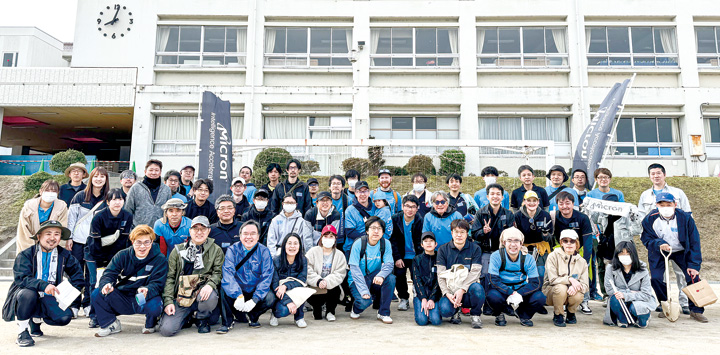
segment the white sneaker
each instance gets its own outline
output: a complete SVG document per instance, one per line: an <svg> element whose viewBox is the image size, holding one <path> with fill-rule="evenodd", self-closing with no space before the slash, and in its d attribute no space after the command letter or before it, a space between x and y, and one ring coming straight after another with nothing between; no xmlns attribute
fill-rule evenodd
<svg viewBox="0 0 720 355"><path fill-rule="evenodd" d="M392 319L390 316L386 316L380 315L378 312L377 317L377 319L382 321L385 324L392 324Z"/></svg>
<svg viewBox="0 0 720 355"><path fill-rule="evenodd" d="M91 308L92 307L88 306L83 308L83 313L86 318L89 318L89 316Z"/></svg>
<svg viewBox="0 0 720 355"><path fill-rule="evenodd" d="M39 324L37 325L42 324L43 324L43 318L39 318L35 317L33 318L32 318L34 323Z"/></svg>
<svg viewBox="0 0 720 355"><path fill-rule="evenodd" d="M72 319L76 319L78 316L79 310L80 309L72 307L74 308L71 308L72 314L73 314Z"/></svg>
<svg viewBox="0 0 720 355"><path fill-rule="evenodd" d="M150 334L155 333L156 329L155 327L149 328L147 328L143 327L142 332L142 334Z"/></svg>
<svg viewBox="0 0 720 355"><path fill-rule="evenodd" d="M302 319L295 320L296 325L300 328L304 328L307 327L307 323L305 322L304 318Z"/></svg>
<svg viewBox="0 0 720 355"><path fill-rule="evenodd" d="M112 334L118 333L122 331L121 323L120 323L119 319L116 319L116 321L112 323L112 324L105 328L101 328L95 335L97 337L105 337Z"/></svg>
<svg viewBox="0 0 720 355"><path fill-rule="evenodd" d="M356 314L355 312L351 310L350 317L352 319L358 319L360 318L360 314Z"/></svg>
<svg viewBox="0 0 720 355"><path fill-rule="evenodd" d="M271 314L270 322L270 326L277 327L279 323L277 318L273 315Z"/></svg>
<svg viewBox="0 0 720 355"><path fill-rule="evenodd" d="M400 299L398 307L399 312L400 311L407 311L409 308L409 301L406 299Z"/></svg>
<svg viewBox="0 0 720 355"><path fill-rule="evenodd" d="M326 316L327 321L332 322L336 320L336 317L331 313L327 313Z"/></svg>

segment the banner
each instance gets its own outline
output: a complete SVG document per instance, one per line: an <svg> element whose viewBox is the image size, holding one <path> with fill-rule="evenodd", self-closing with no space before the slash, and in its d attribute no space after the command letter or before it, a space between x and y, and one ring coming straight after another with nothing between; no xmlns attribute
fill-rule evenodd
<svg viewBox="0 0 720 355"><path fill-rule="evenodd" d="M205 91L202 98L201 119L199 139L199 157L197 174L198 178L208 178L213 181L215 194L210 195L219 196L228 192L232 178L232 133L231 128L230 105L229 101L220 100L216 95L209 91ZM214 197L209 200L214 202Z"/></svg>
<svg viewBox="0 0 720 355"><path fill-rule="evenodd" d="M612 88L598 109L590 124L586 128L581 136L575 151L575 155L573 161L573 170L581 169L587 172L588 184L594 186L594 171L599 168L609 139L612 132L616 114L621 104L630 79L626 79L622 84L616 83Z"/></svg>
<svg viewBox="0 0 720 355"><path fill-rule="evenodd" d="M583 201L583 211L601 212L609 215L613 215L625 217L630 213L632 205L630 203L609 201L598 199L586 197Z"/></svg>

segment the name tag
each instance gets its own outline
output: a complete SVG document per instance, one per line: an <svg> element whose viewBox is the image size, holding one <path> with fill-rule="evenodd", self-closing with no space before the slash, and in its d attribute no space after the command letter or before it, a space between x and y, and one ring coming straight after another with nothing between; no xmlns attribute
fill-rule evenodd
<svg viewBox="0 0 720 355"><path fill-rule="evenodd" d="M302 197L303 195L303 193L301 192L296 192L296 196Z"/></svg>
<svg viewBox="0 0 720 355"><path fill-rule="evenodd" d="M153 265L146 265L145 270L145 271L149 272L153 269Z"/></svg>
<svg viewBox="0 0 720 355"><path fill-rule="evenodd" d="M506 215L502 215L501 217L500 215L500 220L503 221L507 220L506 219Z"/></svg>
<svg viewBox="0 0 720 355"><path fill-rule="evenodd" d="M431 272L433 273L437 273L437 268L438 267L434 266L431 268Z"/></svg>
<svg viewBox="0 0 720 355"><path fill-rule="evenodd" d="M676 233L678 232L678 228L674 227L671 227L671 231Z"/></svg>
<svg viewBox="0 0 720 355"><path fill-rule="evenodd" d="M461 202L456 205L459 207L464 206L464 202Z"/></svg>
<svg viewBox="0 0 720 355"><path fill-rule="evenodd" d="M230 246L232 244L228 243L222 243L221 246L222 248L226 248Z"/></svg>
<svg viewBox="0 0 720 355"><path fill-rule="evenodd" d="M571 222L570 224L569 222L569 227L572 228L579 228L579 222Z"/></svg>
<svg viewBox="0 0 720 355"><path fill-rule="evenodd" d="M540 227L544 227L545 225L546 224L542 221L538 221L537 223L536 221L536 226Z"/></svg>

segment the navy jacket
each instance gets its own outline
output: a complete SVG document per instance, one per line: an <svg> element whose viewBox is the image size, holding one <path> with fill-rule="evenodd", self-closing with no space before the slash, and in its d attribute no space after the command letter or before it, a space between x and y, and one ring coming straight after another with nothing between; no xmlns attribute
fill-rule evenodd
<svg viewBox="0 0 720 355"><path fill-rule="evenodd" d="M240 241L240 236L239 238L241 224L238 220L234 220L231 224L223 224L219 221L209 227L211 228L208 238L212 238L217 245L221 247L223 254L227 251L228 247L235 243Z"/></svg>
<svg viewBox="0 0 720 355"><path fill-rule="evenodd" d="M14 261L13 272L14 279L13 284L23 289L27 289L38 292L43 292L50 283L37 278L37 264L36 253L40 252L40 246L36 244L21 252ZM58 257L55 286L59 284L63 281L63 273L68 274L70 283L76 288L80 289L84 286L84 280L83 271L77 259L71 255L70 251L66 250L65 248L57 247L58 253Z"/></svg>
<svg viewBox="0 0 720 355"><path fill-rule="evenodd" d="M241 226L245 222L249 220L253 220L260 225L260 236L259 243L265 245L270 224L272 219L277 215L270 210L269 206L262 211L257 210L254 204L249 207L251 208L242 216L242 218L240 221Z"/></svg>
<svg viewBox="0 0 720 355"><path fill-rule="evenodd" d="M519 209L524 199L524 195L527 191L524 186L521 185L520 187L512 191L510 204L510 208ZM547 210L550 204L547 192L544 188L538 186L533 184L532 190L538 194L539 200L539 208Z"/></svg>
<svg viewBox="0 0 720 355"><path fill-rule="evenodd" d="M210 201L206 201L201 207L197 205L194 199L189 201L185 210L185 217L186 217L192 220L194 217L202 215L207 217L210 223L216 223L219 219L216 212L215 207Z"/></svg>
<svg viewBox="0 0 720 355"><path fill-rule="evenodd" d="M249 210L250 206L250 205L249 201L247 197L244 197L242 201L238 203L235 203L235 219L239 221L242 217L243 214Z"/></svg>
<svg viewBox="0 0 720 355"><path fill-rule="evenodd" d="M403 259L405 255L405 243L406 241L404 233L405 229L404 214L402 211L392 216L393 229L390 237L390 241L392 248L393 259L398 260ZM416 255L424 253L424 251L421 246L421 238L423 226L423 218L419 216L419 213L415 213L414 219L411 231L413 244Z"/></svg>
<svg viewBox="0 0 720 355"><path fill-rule="evenodd" d="M506 229L514 226L514 216L512 212L500 206L497 215L493 215L489 204L484 206L476 213L474 221L471 227L471 234L473 239L482 249L484 253L489 253L499 249L499 238L501 233ZM492 230L488 233L484 232L485 220L489 221Z"/></svg>
<svg viewBox="0 0 720 355"><path fill-rule="evenodd" d="M138 259L132 246L121 251L114 256L102 276L99 283L100 287L104 287L105 284L111 284L115 288L115 292L121 292L127 295L133 295L137 293L137 289L141 287L146 287L148 291L146 298L149 300L155 297L160 297L163 293L168 271L168 262L164 255L160 252L160 248L157 243L153 243L149 253L143 260ZM121 277L125 277L130 276L128 280L122 285L116 286Z"/></svg>
<svg viewBox="0 0 720 355"><path fill-rule="evenodd" d="M104 208L92 218L90 233L86 246L86 260L96 262L97 267L105 267L117 253L124 249L128 248L131 244L129 240L129 234L132 228L133 222L133 216L127 211L122 208L117 217L111 215L110 209ZM120 232L119 237L113 244L103 247L100 238L114 234L118 229Z"/></svg>
<svg viewBox="0 0 720 355"><path fill-rule="evenodd" d="M679 242L683 246L687 267L699 271L701 267L702 259L701 247L699 235L695 222L691 214L680 209L675 209L675 218L677 218L678 236ZM667 243L657 235L652 225L660 216L658 209L654 209L645 217L642 223L643 229L641 236L641 241L648 251L648 258L652 268L658 265L651 265L664 259L659 248L659 246Z"/></svg>
<svg viewBox="0 0 720 355"><path fill-rule="evenodd" d="M307 184L298 178L295 184L291 184L286 180L276 186L271 196L269 206L270 210L277 214L282 208L282 202L285 195L297 185L300 184L293 191L292 193L297 202L297 210L300 211L303 216L309 209L313 207L312 199L310 195L309 188Z"/></svg>
<svg viewBox="0 0 720 355"><path fill-rule="evenodd" d="M420 300L426 299L438 302L442 296L440 288L438 283L436 261L437 257L437 253L433 255L427 255L424 251L414 258L412 266L413 270L412 275L414 288L417 296Z"/></svg>
<svg viewBox="0 0 720 355"><path fill-rule="evenodd" d="M280 271L280 257L279 255L273 259L274 269L271 287L272 293L278 287L280 286L280 281L289 277L295 278L307 284L307 259L302 255L297 255L294 263L289 266L287 270L283 271ZM304 286L295 280L284 283L288 290ZM279 302L284 305L286 305L293 302L286 293ZM301 307L300 303L295 306Z"/></svg>
<svg viewBox="0 0 720 355"><path fill-rule="evenodd" d="M58 199L62 200L67 203L65 204L69 207L71 203L74 196L78 193L86 188L86 184L84 183L76 187L71 186L69 182L68 183L61 185L59 191L58 195Z"/></svg>

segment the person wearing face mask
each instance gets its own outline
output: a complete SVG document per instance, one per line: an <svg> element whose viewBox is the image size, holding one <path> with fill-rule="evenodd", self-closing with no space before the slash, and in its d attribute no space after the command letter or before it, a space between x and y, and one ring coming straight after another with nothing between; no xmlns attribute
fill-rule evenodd
<svg viewBox="0 0 720 355"><path fill-rule="evenodd" d="M313 245L317 245L321 237L321 231L328 225L333 225L337 231L339 230L342 217L341 213L335 209L330 192L324 191L318 194L316 206L306 212L304 218L308 225L312 230Z"/></svg>
<svg viewBox="0 0 720 355"><path fill-rule="evenodd" d="M198 179L193 184L193 197L187 205L185 212L186 216L191 219L201 215L206 216L211 223L217 222L218 218L214 204L207 200L214 190L212 180L208 179Z"/></svg>
<svg viewBox="0 0 720 355"><path fill-rule="evenodd" d="M345 179L348 184L348 188L344 189L344 194L348 197L350 206L354 203L356 199L355 193L356 189L356 184L360 181L361 175L357 170L351 169L345 173Z"/></svg>
<svg viewBox="0 0 720 355"><path fill-rule="evenodd" d="M677 264L683 272L686 283L690 284L700 281L699 273L702 262L702 255L699 234L691 213L684 211L677 207L675 196L668 192L661 192L656 195L657 209L651 211L642 221L643 231L641 237L641 241L648 251L648 259L652 281L652 286L660 302L666 301L668 297L666 284L663 276L665 271L664 254L670 254L669 258ZM690 317L701 323L707 323L708 319L704 315L704 308L696 306L693 301L689 300Z"/></svg>
<svg viewBox="0 0 720 355"><path fill-rule="evenodd" d="M183 203L180 199L169 199L162 207L164 211L164 215L162 219L156 221L153 228L156 236L155 241L159 246L160 250L163 255L168 255L168 250L171 250L174 245L185 242L189 235L189 231L191 220L185 216L185 209L187 205Z"/></svg>
<svg viewBox="0 0 720 355"><path fill-rule="evenodd" d="M481 177L483 178L486 187L493 184L497 184L497 178L499 175L498 169L493 166L488 166L483 168L481 172ZM486 188L482 188L474 194L474 200L479 209L489 204ZM510 208L510 194L505 190L501 203L503 208L508 209Z"/></svg>
<svg viewBox="0 0 720 355"><path fill-rule="evenodd" d="M567 324L577 324L576 311L589 289L588 280L588 266L584 259L578 254L580 243L577 233L572 229L562 231L560 239L561 248L555 248L545 262L545 275L542 290L547 300L547 305L554 307L553 325L564 328ZM567 318L565 318L565 306L567 310Z"/></svg>
<svg viewBox="0 0 720 355"><path fill-rule="evenodd" d="M324 317L327 321L331 322L336 320L335 311L341 297L343 291L342 284L347 274L347 263L342 251L336 248L337 234L336 228L332 225L326 225L321 232L321 238L318 245L313 247L306 253L307 263L307 284L317 291L306 301L312 306L314 319L319 320L323 319L322 311L324 304L326 312Z"/></svg>
<svg viewBox="0 0 720 355"><path fill-rule="evenodd" d="M277 215L268 208L270 194L267 189L259 188L253 197L253 203L248 211L244 213L240 221L241 225L250 220L257 222L260 228L259 243L266 245L269 228L272 220Z"/></svg>
<svg viewBox="0 0 720 355"><path fill-rule="evenodd" d="M404 195L406 196L413 195L418 199L419 203L417 212L421 218L425 216L425 214L429 212L432 206L431 200L432 192L426 189L427 177L422 173L418 172L412 176L411 181L413 184L413 189Z"/></svg>
<svg viewBox="0 0 720 355"><path fill-rule="evenodd" d="M435 236L439 247L452 240L452 236L450 226L453 221L459 219L463 219L462 215L449 205L449 196L443 191L436 191L432 196L433 209L423 218L423 232L432 231Z"/></svg>
<svg viewBox="0 0 720 355"><path fill-rule="evenodd" d="M378 173L378 181L379 187L376 189L371 191L370 196L371 199L382 198L386 200L390 208L391 214L401 212L401 198L400 194L391 188L392 180L392 173L387 169L380 169Z"/></svg>
<svg viewBox="0 0 720 355"><path fill-rule="evenodd" d="M48 220L41 224L36 234L31 237L37 243L22 251L15 259L13 269L13 276L14 280L8 291L6 302L12 313L12 318L7 321L16 320L19 328L16 344L23 348L35 345L33 338L43 336L40 325L36 320L41 319L45 324L55 326L63 326L69 324L73 315L69 307L64 310L60 308L55 296L59 294L57 287L63 280L63 274L67 275L72 286L79 289L84 285L83 272L78 262L68 250L59 247L59 242L70 238L70 230L63 226L58 220Z"/></svg>
<svg viewBox="0 0 720 355"><path fill-rule="evenodd" d="M218 290L222 279L222 268L224 261L224 255L221 248L209 236L209 220L204 216L199 216L192 220L190 231L190 238L184 243L176 245L171 252L168 261L168 271L167 278L162 294L164 309L159 325L159 331L161 335L166 337L176 335L191 314L195 313L195 317L198 321L198 333L209 333L211 329L208 320L218 304L219 298ZM189 307L180 305L178 296L181 278L186 275L198 275L199 281L195 299Z"/></svg>
<svg viewBox="0 0 720 355"><path fill-rule="evenodd" d="M145 176L141 182L133 185L127 195L124 208L134 216L134 222L138 225L143 224L154 225L156 220L161 219L164 213L162 207L172 196L170 188L161 183L162 162L155 159L151 159L146 163L144 172Z"/></svg>
<svg viewBox="0 0 720 355"><path fill-rule="evenodd" d="M313 240L312 226L305 221L301 213L297 208L297 202L293 194L287 193L282 201L282 212L273 218L269 227L267 239L267 246L273 258L281 253L280 247L284 237L291 233L295 233L300 236L304 247L310 248L314 245Z"/></svg>
<svg viewBox="0 0 720 355"><path fill-rule="evenodd" d="M133 225L133 218L131 214L123 209L124 201L122 197L122 190L116 188L109 191L105 198L105 202L107 207L101 210L92 218L90 232L90 236L86 245L85 258L87 268L86 279L86 283L90 293L96 288L97 278L97 270L100 268L106 268L109 263L116 254L122 250L130 247L129 235ZM95 310L91 308L89 315L90 319L89 328L94 328L98 327L97 319L95 316Z"/></svg>
<svg viewBox="0 0 720 355"><path fill-rule="evenodd" d="M249 166L243 166L239 172L239 177L242 178L245 183L245 189L244 194L247 200L252 203L255 191L258 189L251 181L252 176L253 172Z"/></svg>
<svg viewBox="0 0 720 355"><path fill-rule="evenodd" d="M448 197L450 206L452 206L470 223L472 223L473 219L479 208L474 199L469 194L461 193L462 177L458 174L452 174L447 176L446 183L449 189Z"/></svg>
<svg viewBox="0 0 720 355"><path fill-rule="evenodd" d="M625 313L619 302L623 302L635 322L634 325L639 328L646 328L651 317L651 312L657 307L658 303L651 285L653 281L645 263L639 260L635 246L632 241L623 241L618 244L614 252L612 262L606 266L606 272L605 287L611 294L602 324L613 326L617 325L622 328L627 328L630 322L626 317Z"/></svg>
<svg viewBox="0 0 720 355"><path fill-rule="evenodd" d="M521 231L525 237L525 245L531 254L535 257L540 278L544 278L546 259L552 250L550 246L554 246L553 227L553 221L549 213L539 208L539 199L537 194L532 190L525 193L523 205L514 215L515 227Z"/></svg>
<svg viewBox="0 0 720 355"><path fill-rule="evenodd" d="M189 202L186 196L185 187L181 183L181 175L179 171L173 170L168 170L164 176L164 181L165 185L169 187L172 194L172 198L177 198L183 201L183 203Z"/></svg>
<svg viewBox="0 0 720 355"><path fill-rule="evenodd" d="M558 209L558 205L556 199L557 195L561 192L566 192L570 194L574 197L574 204L576 209L579 209L580 200L576 191L573 189L563 185L569 178L568 174L566 173L565 168L559 165L553 165L547 173L546 178L550 180L551 184L545 188L549 201L548 211L554 211Z"/></svg>
<svg viewBox="0 0 720 355"><path fill-rule="evenodd" d="M270 200L270 210L276 213L280 214L284 204L283 202L286 195L291 194L295 200L295 205L301 216L313 207L312 200L308 185L299 179L300 172L302 171L302 166L300 161L296 159L290 159L286 166L288 177L285 181L277 185Z"/></svg>
<svg viewBox="0 0 720 355"><path fill-rule="evenodd" d="M296 325L300 328L306 328L307 324L304 319L304 302L299 304L288 295L286 292L298 287L303 287L307 284L308 266L300 236L294 233L289 233L283 240L280 254L273 259L274 267L274 272L271 285L271 289L275 292L276 300L273 306L273 310L271 314L270 326L279 326L279 319L292 314Z"/></svg>
<svg viewBox="0 0 720 355"><path fill-rule="evenodd" d="M490 288L487 294L488 303L492 310L492 315L496 317L495 324L504 327L507 323L503 313L508 314L514 309L522 326L533 327L532 317L537 313L546 313L544 306L547 299L540 289L541 283L534 258L527 254L527 249L523 247L524 235L516 228L512 227L504 231L500 237L501 249L492 253L489 270L490 280L489 279Z"/></svg>
<svg viewBox="0 0 720 355"><path fill-rule="evenodd" d="M235 218L239 221L244 213L248 211L250 207L249 199L245 193L246 187L244 178L240 177L235 177L232 181L231 187L230 187L233 203L234 201ZM217 212L217 205L215 205L216 210Z"/></svg>
<svg viewBox="0 0 720 355"><path fill-rule="evenodd" d="M406 195L402 200L403 213L398 213L392 216L393 229L391 233L390 240L392 247L392 252L395 265L393 272L396 278L396 288L399 300L398 311L407 311L409 308L409 301L410 295L408 291L407 272L409 268L412 272L414 255L421 253L420 242L420 238L422 234L423 222L423 218L419 216L418 209L419 201L417 197L413 195Z"/></svg>
<svg viewBox="0 0 720 355"><path fill-rule="evenodd" d="M59 189L58 194L58 198L63 201L69 206L74 196L81 191L85 190L86 185L82 180L88 177L88 171L83 163L78 162L72 164L66 169L64 173L69 179L68 183L62 185Z"/></svg>
<svg viewBox="0 0 720 355"><path fill-rule="evenodd" d="M16 236L16 254L18 255L24 250L34 245L34 237L43 222L50 220L55 220L66 226L67 225L68 209L64 201L58 199L59 184L54 180L48 178L41 186L39 190L39 194L25 202L20 212ZM61 244L65 244L64 239Z"/></svg>
<svg viewBox="0 0 720 355"><path fill-rule="evenodd" d="M518 168L518 175L523 185L512 191L510 202L510 206L513 212L516 212L521 206L523 202L525 193L530 190L535 191L539 198L539 208L547 210L549 205L549 201L547 193L545 189L534 184L534 170L528 165L523 165Z"/></svg>

